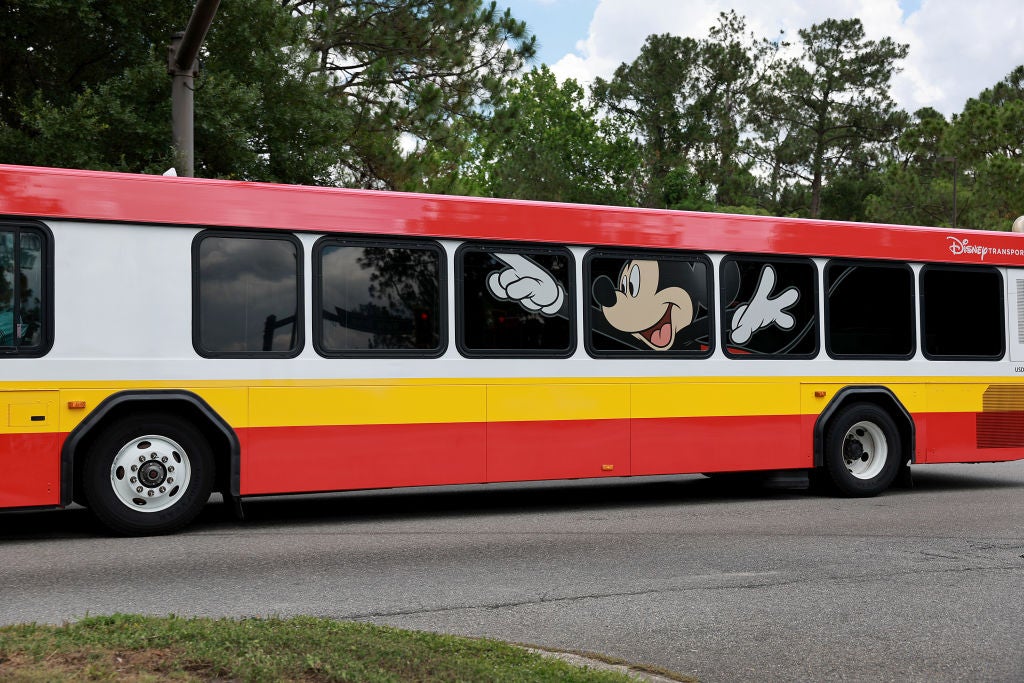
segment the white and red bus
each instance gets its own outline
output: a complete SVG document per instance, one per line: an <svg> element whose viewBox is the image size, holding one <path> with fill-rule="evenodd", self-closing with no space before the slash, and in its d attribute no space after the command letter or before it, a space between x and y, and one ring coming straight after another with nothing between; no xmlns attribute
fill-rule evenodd
<svg viewBox="0 0 1024 683"><path fill-rule="evenodd" d="M907 465L1024 459L1024 236L1011 234L305 187L7 166L0 168L0 508L62 507L80 501L112 530L127 534L167 532L190 522L214 490L230 497L414 486L670 474L817 469L842 495L872 495L884 491Z"/></svg>

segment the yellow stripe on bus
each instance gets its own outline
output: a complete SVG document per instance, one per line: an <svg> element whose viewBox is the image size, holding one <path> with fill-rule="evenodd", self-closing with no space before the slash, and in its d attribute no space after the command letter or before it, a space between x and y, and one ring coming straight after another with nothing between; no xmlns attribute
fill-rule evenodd
<svg viewBox="0 0 1024 683"><path fill-rule="evenodd" d="M755 415L819 414L842 388L860 385L888 387L911 413L979 412L986 410L1024 410L1024 384L1001 378L890 377L886 378L741 378L504 378L274 381L104 382L38 382L0 383L0 433L69 432L107 397L124 390L157 389L188 390L200 396L233 427L258 427L544 420L577 420ZM72 403L85 403L84 410L68 407Z"/></svg>

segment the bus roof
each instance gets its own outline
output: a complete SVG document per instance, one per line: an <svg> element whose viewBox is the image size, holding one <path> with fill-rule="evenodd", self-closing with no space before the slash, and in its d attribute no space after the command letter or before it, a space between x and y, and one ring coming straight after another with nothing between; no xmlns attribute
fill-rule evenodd
<svg viewBox="0 0 1024 683"><path fill-rule="evenodd" d="M26 217L147 224L166 224L394 236L517 241L729 252L1024 266L1024 234L692 212L317 187L5 165L0 165L0 215Z"/></svg>

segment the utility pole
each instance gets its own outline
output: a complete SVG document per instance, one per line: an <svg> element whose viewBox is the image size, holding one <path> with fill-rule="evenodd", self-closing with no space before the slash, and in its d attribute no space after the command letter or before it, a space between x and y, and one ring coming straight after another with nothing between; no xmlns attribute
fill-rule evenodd
<svg viewBox="0 0 1024 683"><path fill-rule="evenodd" d="M175 33L168 48L168 72L172 77L172 131L175 154L175 166L180 176L194 177L194 79L198 74L198 54L218 8L220 0L198 0L184 32Z"/></svg>

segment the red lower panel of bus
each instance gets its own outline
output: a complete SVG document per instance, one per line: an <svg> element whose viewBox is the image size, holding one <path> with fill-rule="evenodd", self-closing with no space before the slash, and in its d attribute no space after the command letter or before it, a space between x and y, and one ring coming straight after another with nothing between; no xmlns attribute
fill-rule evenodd
<svg viewBox="0 0 1024 683"><path fill-rule="evenodd" d="M60 501L60 466L59 457L60 435L56 433L36 433L32 434L0 434L0 508L58 505Z"/></svg>
<svg viewBox="0 0 1024 683"><path fill-rule="evenodd" d="M800 439L807 420L797 416L773 416L531 422L334 426L254 428L239 431L243 447L241 490L242 495L369 488L718 471L810 467L813 459L808 445L811 438Z"/></svg>
<svg viewBox="0 0 1024 683"><path fill-rule="evenodd" d="M918 432L918 462L927 463L982 462L997 462L1021 459L1024 455L1024 411L1002 411L975 413L938 413L918 414L914 416Z"/></svg>

